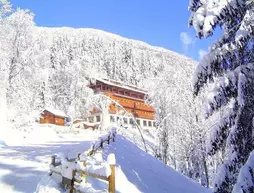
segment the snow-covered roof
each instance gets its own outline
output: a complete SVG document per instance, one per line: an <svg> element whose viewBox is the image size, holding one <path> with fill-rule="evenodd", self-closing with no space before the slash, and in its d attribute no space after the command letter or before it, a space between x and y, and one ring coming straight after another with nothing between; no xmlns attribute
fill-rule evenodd
<svg viewBox="0 0 254 193"><path fill-rule="evenodd" d="M45 108L45 110L57 116L62 117L68 117L65 113L64 111L59 110L51 108L47 108L49 107Z"/></svg>
<svg viewBox="0 0 254 193"><path fill-rule="evenodd" d="M82 124L86 124L84 125L90 126L92 126L90 127L95 126L101 124L99 122L95 123L91 123L86 121L82 121L82 122L75 123L75 125L78 124L76 125Z"/></svg>
<svg viewBox="0 0 254 193"><path fill-rule="evenodd" d="M127 84L122 82L117 81L108 79L104 79L96 78L95 80L102 82L108 85L114 86L122 88L129 90L130 90L144 94L147 94L147 91L134 85Z"/></svg>

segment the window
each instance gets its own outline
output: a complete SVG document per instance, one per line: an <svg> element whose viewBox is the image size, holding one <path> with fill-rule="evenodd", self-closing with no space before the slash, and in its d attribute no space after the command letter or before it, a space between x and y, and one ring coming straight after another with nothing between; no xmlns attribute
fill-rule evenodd
<svg viewBox="0 0 254 193"><path fill-rule="evenodd" d="M100 116L96 116L96 122L100 122L101 121L101 117Z"/></svg>
<svg viewBox="0 0 254 193"><path fill-rule="evenodd" d="M120 118L117 116L117 120L118 122Z"/></svg>
<svg viewBox="0 0 254 193"><path fill-rule="evenodd" d="M153 122L153 127L156 127L156 122Z"/></svg>
<svg viewBox="0 0 254 193"><path fill-rule="evenodd" d="M132 126L134 124L133 120L134 119L130 118L129 122Z"/></svg>
<svg viewBox="0 0 254 193"><path fill-rule="evenodd" d="M143 123L144 126L147 126L147 121L144 120Z"/></svg>
<svg viewBox="0 0 254 193"><path fill-rule="evenodd" d="M122 95L124 95L124 91L122 91L118 92Z"/></svg>
<svg viewBox="0 0 254 193"><path fill-rule="evenodd" d="M127 124L127 118L123 118L124 122L124 124Z"/></svg>
<svg viewBox="0 0 254 193"><path fill-rule="evenodd" d="M127 96L130 96L129 92L125 92L126 97Z"/></svg>
<svg viewBox="0 0 254 193"><path fill-rule="evenodd" d="M94 122L94 117L90 117L88 118L89 122L92 122L90 123Z"/></svg>
<svg viewBox="0 0 254 193"><path fill-rule="evenodd" d="M115 120L114 116L110 116L110 122L115 122Z"/></svg>
<svg viewBox="0 0 254 193"><path fill-rule="evenodd" d="M151 127L152 125L151 121L148 121L148 126Z"/></svg>
<svg viewBox="0 0 254 193"><path fill-rule="evenodd" d="M113 90L109 87L107 87L107 90L110 92Z"/></svg>
<svg viewBox="0 0 254 193"><path fill-rule="evenodd" d="M140 125L140 121L141 120L137 119L137 124Z"/></svg>
<svg viewBox="0 0 254 193"><path fill-rule="evenodd" d="M95 94L96 93L100 92L101 88L99 87L98 86L95 90Z"/></svg>

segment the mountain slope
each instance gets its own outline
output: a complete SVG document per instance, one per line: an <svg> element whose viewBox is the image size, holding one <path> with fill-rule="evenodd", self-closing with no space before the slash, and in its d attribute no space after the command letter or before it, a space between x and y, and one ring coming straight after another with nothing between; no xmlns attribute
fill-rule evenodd
<svg viewBox="0 0 254 193"><path fill-rule="evenodd" d="M15 33L8 36L8 41L15 43L9 45L11 48L6 50L5 59L8 68L4 71L6 79L6 92L7 107L13 111L8 114L8 120L20 120L19 126L24 124L24 120L32 121L34 117L38 116L38 111L43 110L47 106L63 110L69 115L75 118L82 118L87 109L86 105L89 105L87 98L90 92L85 86L87 85L87 77L103 77L121 81L139 86L146 87L147 81L157 77L165 70L175 72L187 71L190 75L195 67L196 62L186 57L174 52L158 47L154 47L143 42L124 38L104 31L92 29L56 28L50 28L31 26L27 24L18 29L12 26ZM190 81L188 77L182 76L182 80ZM13 40L15 34L20 34ZM20 16L16 22L20 23ZM11 80L7 79L12 76Z"/></svg>
<svg viewBox="0 0 254 193"><path fill-rule="evenodd" d="M136 193L140 192L151 193L167 193L171 192L176 193L204 193L209 191L202 187L197 183L186 177L177 172L168 166L167 166L152 156L146 153L140 149L134 144L122 136L118 135L116 142L112 145L106 147L104 151L104 158L106 158L110 153L114 153L116 157L117 170L116 171L116 187L119 193L122 192L129 192ZM129 182L136 188L131 191L125 191L129 186ZM126 182L120 180L125 179L125 177L128 182L128 186L124 186Z"/></svg>
<svg viewBox="0 0 254 193"><path fill-rule="evenodd" d="M78 29L62 27L64 28L52 28L38 27L35 32L41 40L50 47L50 54L51 62L60 63L60 65L73 61L81 63L81 67L89 67L97 68L99 73L103 74L108 78L125 81L133 84L137 84L145 78L154 77L167 66L175 67L184 65L188 68L186 65L194 65L195 63L193 60L177 53L160 47L155 47L143 42L126 38L113 34L99 30L82 28ZM42 40L48 40L46 42Z"/></svg>

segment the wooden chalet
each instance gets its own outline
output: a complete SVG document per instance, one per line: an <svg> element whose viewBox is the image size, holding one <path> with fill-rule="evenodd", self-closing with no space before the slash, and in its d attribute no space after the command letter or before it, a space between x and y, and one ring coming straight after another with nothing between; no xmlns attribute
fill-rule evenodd
<svg viewBox="0 0 254 193"><path fill-rule="evenodd" d="M155 111L153 107L150 106L145 103L145 98L147 91L132 85L130 85L115 81L103 79L97 79L91 83L89 87L93 89L95 93L103 93L107 96L121 105L127 112L132 113L136 120L138 124L144 127L155 127L154 116ZM109 113L111 114L110 118L110 122L114 122L122 117L119 116L117 116L117 111L121 110L115 103L111 103L109 107ZM96 117L93 118L89 117L90 121L100 121L101 119L98 114ZM127 117L123 117L122 118L124 123L128 124L132 122L130 119L129 121ZM91 113L96 115L96 111Z"/></svg>
<svg viewBox="0 0 254 193"><path fill-rule="evenodd" d="M41 125L42 124L52 124L64 126L66 122L66 120L68 117L63 111L52 109L47 108L42 112L40 120Z"/></svg>

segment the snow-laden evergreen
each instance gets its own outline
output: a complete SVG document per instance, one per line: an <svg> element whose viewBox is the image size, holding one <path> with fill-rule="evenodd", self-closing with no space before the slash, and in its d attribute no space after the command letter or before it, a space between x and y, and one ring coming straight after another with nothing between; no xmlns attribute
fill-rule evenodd
<svg viewBox="0 0 254 193"><path fill-rule="evenodd" d="M254 91L253 87L254 79L253 51L254 3L252 0L210 0L206 1L200 0L190 0L189 8L192 12L189 23L196 31L199 38L211 36L214 30L217 26L221 27L223 33L219 39L210 47L209 52L200 62L196 70L193 81L194 89L194 93L198 94L203 86L209 82L214 82L214 88L208 99L206 106L206 114L208 118L219 110L224 112L220 119L212 129L210 140L207 147L208 152L211 156L221 151L223 163L214 182L214 192L222 193L231 192L235 183L241 167L247 160L250 153L254 148L253 135L254 98L253 97ZM251 174L247 177L251 178Z"/></svg>

